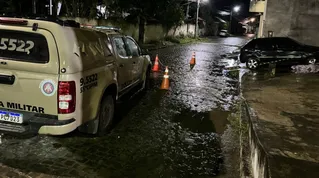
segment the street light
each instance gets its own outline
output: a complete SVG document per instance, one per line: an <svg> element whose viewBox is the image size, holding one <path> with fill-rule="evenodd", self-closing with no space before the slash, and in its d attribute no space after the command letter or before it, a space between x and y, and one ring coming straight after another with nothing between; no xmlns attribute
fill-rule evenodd
<svg viewBox="0 0 319 178"><path fill-rule="evenodd" d="M234 12L239 12L240 8L240 6L235 6L233 9Z"/></svg>
<svg viewBox="0 0 319 178"><path fill-rule="evenodd" d="M230 20L229 29L229 33L231 33L231 29L232 21L233 12L237 13L238 12L240 11L240 6L236 5L238 6L233 6L235 7L231 8L230 13Z"/></svg>

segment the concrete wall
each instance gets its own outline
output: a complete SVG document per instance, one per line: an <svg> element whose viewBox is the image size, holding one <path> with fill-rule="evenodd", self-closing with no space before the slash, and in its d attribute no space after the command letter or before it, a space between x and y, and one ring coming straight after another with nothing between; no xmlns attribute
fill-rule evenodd
<svg viewBox="0 0 319 178"><path fill-rule="evenodd" d="M66 19L75 20L81 24L91 25L112 26L120 27L121 28L123 33L127 35L131 36L135 39L138 39L138 31L139 29L137 24L131 24L124 21L120 21L98 20L90 20L82 18L60 18L62 19ZM160 40L164 38L166 34L166 32L162 26L160 25L146 25L145 28L145 42L156 41ZM170 29L167 35L170 36L178 36L182 35L186 36L188 34L194 34L195 26L196 25L190 24L184 24L176 28ZM204 30L200 30L200 34L204 34Z"/></svg>
<svg viewBox="0 0 319 178"><path fill-rule="evenodd" d="M145 37L145 42L156 41L160 40L164 38L165 32L162 26L160 25L146 25L145 30L144 39ZM138 32L138 27L137 30Z"/></svg>
<svg viewBox="0 0 319 178"><path fill-rule="evenodd" d="M60 18L64 20L67 19L74 20L80 23L80 24L91 25L111 26L120 27L123 33L127 35L131 36L135 39L138 39L138 25L126 23L122 21L116 21L98 20L90 20L83 18Z"/></svg>
<svg viewBox="0 0 319 178"><path fill-rule="evenodd" d="M264 26L263 33L266 37L268 35L268 31L274 31L274 36L288 36L293 38L299 41L307 44L319 46L319 35L318 31L319 27L318 18L319 20L319 1L317 0L268 0L266 14L266 18Z"/></svg>
<svg viewBox="0 0 319 178"><path fill-rule="evenodd" d="M195 34L195 24L184 24L176 28L171 29L168 34L168 36L172 36L187 35L187 34L191 35Z"/></svg>

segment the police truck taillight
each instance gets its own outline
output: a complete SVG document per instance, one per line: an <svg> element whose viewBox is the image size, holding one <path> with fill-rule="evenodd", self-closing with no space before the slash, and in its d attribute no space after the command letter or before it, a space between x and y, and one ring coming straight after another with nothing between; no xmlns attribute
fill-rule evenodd
<svg viewBox="0 0 319 178"><path fill-rule="evenodd" d="M75 81L61 81L59 82L58 95L58 113L61 114L65 114L72 113L75 111L76 105L76 90Z"/></svg>

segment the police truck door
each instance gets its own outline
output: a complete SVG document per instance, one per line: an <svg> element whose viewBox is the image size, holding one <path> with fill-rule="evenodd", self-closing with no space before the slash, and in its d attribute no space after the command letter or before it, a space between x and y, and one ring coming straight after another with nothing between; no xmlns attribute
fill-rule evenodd
<svg viewBox="0 0 319 178"><path fill-rule="evenodd" d="M130 37L126 37L126 43L129 53L129 54L131 58L132 67L132 71L133 83L137 83L142 80L144 62L144 58L145 57L141 56L140 50L134 39L133 39Z"/></svg>
<svg viewBox="0 0 319 178"><path fill-rule="evenodd" d="M132 83L132 65L128 56L128 53L126 49L125 44L123 37L119 35L120 36L114 36L113 39L113 48L115 52L115 55L117 58L118 74L118 83L121 91L129 87Z"/></svg>

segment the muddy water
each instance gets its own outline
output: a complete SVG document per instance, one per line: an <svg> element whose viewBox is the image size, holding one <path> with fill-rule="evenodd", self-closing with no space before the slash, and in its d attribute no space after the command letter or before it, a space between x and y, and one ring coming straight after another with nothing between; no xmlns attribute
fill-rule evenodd
<svg viewBox="0 0 319 178"><path fill-rule="evenodd" d="M173 121L178 122L182 127L191 131L191 132L198 133L209 133L213 132L215 133L222 134L226 128L227 124L229 123L227 119L230 113L230 111L223 111L216 109L214 110L209 112L203 113L198 113L195 111L183 110L180 115L175 116L175 118L173 118Z"/></svg>
<svg viewBox="0 0 319 178"><path fill-rule="evenodd" d="M227 119L238 99L238 79L224 76L222 71L227 62L220 59L221 54L234 50L236 47L207 43L181 46L154 51L154 55L158 52L161 62L169 67L170 87L169 91L160 91L159 87L162 81L163 73L153 74L152 87L146 94L140 94L129 100L125 99L118 106L116 123L111 133L104 137L94 138L76 132L62 137L55 137L39 136L27 139L6 138L0 149L0 162L16 169L25 174L44 174L58 176L83 177L210 177L214 176L233 177L238 177L238 171L236 167L238 155L235 150L238 142L228 123ZM194 50L196 54L196 64L192 70L189 66L189 61Z"/></svg>

